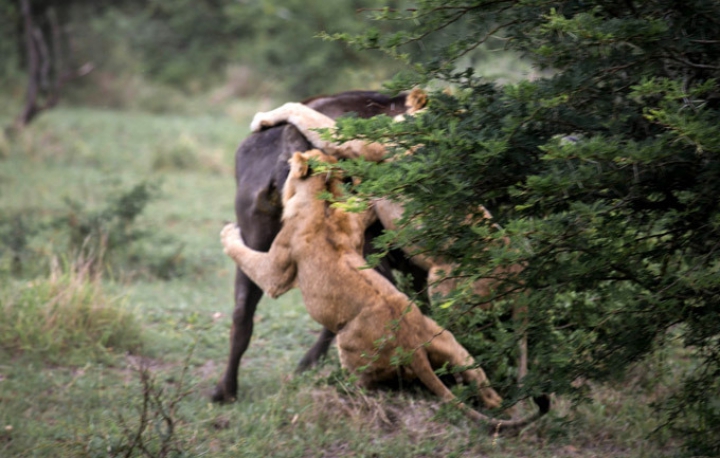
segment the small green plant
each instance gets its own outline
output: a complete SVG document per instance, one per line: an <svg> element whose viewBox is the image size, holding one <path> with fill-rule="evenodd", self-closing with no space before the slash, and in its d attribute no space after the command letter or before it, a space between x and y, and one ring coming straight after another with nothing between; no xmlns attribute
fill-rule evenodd
<svg viewBox="0 0 720 458"><path fill-rule="evenodd" d="M14 291L0 298L0 347L12 354L36 356L53 363L75 363L107 356L113 351L135 351L141 346L141 329L134 316L119 300L108 297L104 291L98 275L91 275L89 264L66 264L61 266L56 262L49 277L37 279L21 286Z"/></svg>
<svg viewBox="0 0 720 458"><path fill-rule="evenodd" d="M30 254L29 245L29 239L40 229L33 222L29 216L21 213L8 213L2 212L0 215L0 258L4 257L5 253L9 253L10 261L9 271L14 275L17 276L23 273L25 260Z"/></svg>
<svg viewBox="0 0 720 458"><path fill-rule="evenodd" d="M84 204L76 200L67 200L68 213L54 221L53 226L62 232L66 233L68 242L67 251L87 263L91 272L97 271L122 264L120 271L133 274L137 272L165 280L179 276L185 272L183 246L175 243L166 237L159 239L148 231L138 227L137 220L147 206L158 194L158 185L144 181L130 189L107 201L102 208L95 210L88 210ZM141 255L136 254L138 242L150 240L140 248Z"/></svg>
<svg viewBox="0 0 720 458"><path fill-rule="evenodd" d="M106 255L122 249L143 236L143 232L139 231L134 224L137 218L157 193L157 186L147 182L141 182L128 191L108 201L104 207L98 210L87 210L81 202L74 200L66 199L69 210L68 214L56 220L55 225L60 228L68 230L70 251L87 260L91 269L96 269Z"/></svg>

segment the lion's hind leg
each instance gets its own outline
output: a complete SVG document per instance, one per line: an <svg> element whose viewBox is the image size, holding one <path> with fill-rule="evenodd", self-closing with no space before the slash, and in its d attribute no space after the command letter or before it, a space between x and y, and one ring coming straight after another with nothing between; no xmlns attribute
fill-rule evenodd
<svg viewBox="0 0 720 458"><path fill-rule="evenodd" d="M432 337L426 348L429 359L433 367L438 368L447 364L452 368L466 367L456 374L465 383L475 383L478 389L478 394L487 408L499 408L503 400L494 389L490 387L489 381L484 371L479 367L467 367L476 365L475 361L466 349L458 343L451 332L442 328L432 319L425 317L427 328L432 332Z"/></svg>

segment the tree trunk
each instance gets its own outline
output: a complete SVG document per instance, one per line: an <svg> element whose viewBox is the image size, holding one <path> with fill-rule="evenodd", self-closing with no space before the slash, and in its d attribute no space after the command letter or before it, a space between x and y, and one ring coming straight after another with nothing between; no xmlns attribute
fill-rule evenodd
<svg viewBox="0 0 720 458"><path fill-rule="evenodd" d="M27 65L27 72L28 82L25 103L22 111L8 130L21 130L26 126L42 111L53 107L58 103L60 91L64 84L71 80L86 75L95 68L91 62L86 63L76 70L68 70L68 61L63 54L63 48L62 44L64 37L56 14L53 8L44 11L50 30L47 37L42 28L36 22L29 0L20 0Z"/></svg>
<svg viewBox="0 0 720 458"><path fill-rule="evenodd" d="M35 29L29 0L20 0L22 13L25 44L28 68L28 85L26 93L26 99L24 107L21 113L16 120L13 127L17 129L21 129L27 125L36 116L39 111L37 102L39 87L39 78L40 60L38 48L35 41L33 30Z"/></svg>

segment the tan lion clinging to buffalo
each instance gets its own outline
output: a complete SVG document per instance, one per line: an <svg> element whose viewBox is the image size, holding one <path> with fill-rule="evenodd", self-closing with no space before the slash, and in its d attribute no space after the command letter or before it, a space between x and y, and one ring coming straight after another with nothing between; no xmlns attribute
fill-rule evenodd
<svg viewBox="0 0 720 458"><path fill-rule="evenodd" d="M303 136L315 147L336 158L363 158L370 161L380 162L388 159L388 151L385 144L369 142L360 139L352 140L341 143L323 139L317 129L328 129L332 131L336 125L335 120L301 103L289 102L271 111L256 113L250 127L254 132L283 123L288 123L296 127ZM444 298L459 286L459 281L451 275L454 265L448 260L419 254L422 250L415 246L404 246L403 249L414 264L427 271L428 293L431 299ZM523 270L521 264L507 266L497 267L490 277L476 280L471 284L472 290L477 296L492 297L504 280L510 280L516 293L520 289L516 274ZM396 222L402 217L404 210L402 204L381 197L374 199L375 213L385 229L397 229ZM419 89L415 89L407 95L405 103L407 110L403 113L395 116L395 121L401 121L408 115L417 115L425 109L427 102L427 94ZM527 373L527 338L522 332L519 341L518 378L520 382ZM513 315L519 324L519 329L527 328L526 313L524 307L513 308ZM483 205L477 205L487 222L492 220L492 215ZM508 244L510 240L504 239L503 243ZM412 153L414 148L407 152Z"/></svg>
<svg viewBox="0 0 720 458"><path fill-rule="evenodd" d="M250 278L270 296L277 297L295 286L300 288L308 312L316 321L337 334L337 341L342 367L358 374L360 383L367 386L401 376L408 379L416 378L444 400L457 403L471 418L485 422L494 429L519 427L529 423L544 413L545 409L527 418L508 421L492 419L462 404L440 380L432 370L446 365L460 369L456 377L466 383L475 383L480 397L488 408L498 408L502 400L492 388L483 370L475 366L473 358L455 339L452 334L421 313L418 307L381 275L370 269L362 269L367 264L361 253L365 227L375 218L372 209L362 213L348 213L317 197L323 191L338 192L340 178L334 173L313 174L312 166L321 162L332 163L337 160L314 149L307 153L295 153L290 160L291 169L283 190L283 226L267 253L255 251L245 245L236 225L230 224L223 229L221 236L225 251Z"/></svg>

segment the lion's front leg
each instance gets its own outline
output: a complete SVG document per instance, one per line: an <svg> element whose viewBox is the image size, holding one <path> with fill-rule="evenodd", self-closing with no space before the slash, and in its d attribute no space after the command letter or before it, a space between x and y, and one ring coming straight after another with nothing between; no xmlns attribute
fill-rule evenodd
<svg viewBox="0 0 720 458"><path fill-rule="evenodd" d="M296 275L296 267L291 258L289 246L282 241L287 237L282 237L282 231L278 235L267 253L256 251L246 246L242 240L240 230L236 224L232 223L225 226L221 233L221 240L226 254L233 259L241 270L270 297L275 298L286 292L294 286Z"/></svg>
<svg viewBox="0 0 720 458"><path fill-rule="evenodd" d="M306 138L311 141L315 147L321 148L325 142L320 139L320 135L311 129L327 128L331 128L335 127L335 121L331 118L301 103L290 102L268 112L260 112L256 113L250 125L251 131L256 132L261 130L266 127L271 127L286 122L292 124L297 127Z"/></svg>
<svg viewBox="0 0 720 458"><path fill-rule="evenodd" d="M334 128L336 123L333 119L307 106L300 103L289 102L269 112L260 112L255 115L251 123L250 127L253 132L257 132L263 128L273 126L285 122L294 125L313 146L324 151L328 154L335 155L336 144L323 140L320 134L316 129L329 128Z"/></svg>
<svg viewBox="0 0 720 458"><path fill-rule="evenodd" d="M314 147L322 150L327 154L340 158L354 158L363 157L368 160L378 162L384 158L386 151L383 145L376 143L369 143L362 140L351 140L344 143L339 143L323 140L317 129L333 129L336 124L335 120L303 104L290 102L285 104L278 108L268 112L260 112L255 115L250 125L251 131L256 132L265 127L270 127L285 122L293 124Z"/></svg>

